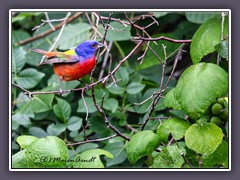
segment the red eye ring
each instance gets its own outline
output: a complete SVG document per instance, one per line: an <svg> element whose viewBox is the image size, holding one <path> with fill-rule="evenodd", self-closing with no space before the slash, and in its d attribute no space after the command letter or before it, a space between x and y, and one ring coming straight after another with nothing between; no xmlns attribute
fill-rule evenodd
<svg viewBox="0 0 240 180"><path fill-rule="evenodd" d="M96 44L92 44L91 47L94 48L98 45Z"/></svg>

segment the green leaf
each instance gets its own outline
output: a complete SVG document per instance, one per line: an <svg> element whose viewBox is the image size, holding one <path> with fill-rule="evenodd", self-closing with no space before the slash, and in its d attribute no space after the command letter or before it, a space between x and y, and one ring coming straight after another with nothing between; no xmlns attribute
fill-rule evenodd
<svg viewBox="0 0 240 180"><path fill-rule="evenodd" d="M134 82L130 83L127 87L127 93L130 94L136 94L140 92L144 89L145 85L142 84L137 82Z"/></svg>
<svg viewBox="0 0 240 180"><path fill-rule="evenodd" d="M19 99L18 108L16 112L12 117L13 121L16 122L21 125L30 125L31 123L30 118L34 118L35 117L34 113L39 113L47 111L52 109L51 105L54 95L51 94L47 95L34 95L31 101L27 96L22 96L22 94L20 92L18 99L17 97L17 102ZM22 98L22 99L19 98L23 97Z"/></svg>
<svg viewBox="0 0 240 180"><path fill-rule="evenodd" d="M108 99L109 95L108 91L106 89L102 89L97 87L94 88L95 98L98 99L102 99L104 96L104 99ZM92 95L92 91L88 91L87 94L89 94L90 97Z"/></svg>
<svg viewBox="0 0 240 180"><path fill-rule="evenodd" d="M181 108L193 119L198 119L204 114L206 114L211 105L216 101L216 98L225 96L228 91L228 76L227 72L220 67L214 64L210 63L198 63L200 64L193 65L187 68L181 76L174 91L175 92L175 96L181 104Z"/></svg>
<svg viewBox="0 0 240 180"><path fill-rule="evenodd" d="M181 156L184 152L183 150L179 148L175 145L171 146L168 146L162 149L162 151L154 158L152 166L149 168L182 168L180 167L184 164L184 160L182 156Z"/></svg>
<svg viewBox="0 0 240 180"><path fill-rule="evenodd" d="M22 135L16 138L18 139L16 139L17 143L21 146L20 147L24 149L28 147L31 143L38 139L37 137L33 136L26 135Z"/></svg>
<svg viewBox="0 0 240 180"><path fill-rule="evenodd" d="M30 117L31 118L35 117L34 116L33 112L30 110L25 111L24 112L25 108L21 108L20 110L16 112L17 113L12 116L12 120L16 122L20 125L24 125L25 126L31 125Z"/></svg>
<svg viewBox="0 0 240 180"><path fill-rule="evenodd" d="M228 50L229 52L228 47L228 40L224 40L226 41L223 41L215 46L216 51L217 51L222 58L227 58L228 60Z"/></svg>
<svg viewBox="0 0 240 180"><path fill-rule="evenodd" d="M25 112L30 112L39 113L47 111L52 109L52 103L54 95L52 94L46 94L38 95L34 95L32 99L28 99L30 98L26 95L23 95L23 93L20 93L17 99L18 103L17 105L20 110L20 111ZM45 88L41 90L43 92L48 90L49 89Z"/></svg>
<svg viewBox="0 0 240 180"><path fill-rule="evenodd" d="M101 135L102 137L104 136L108 136L111 131L111 129L107 127L105 122L104 121L102 117L96 116L91 116L93 117L89 118L89 121L91 125L91 130L96 133Z"/></svg>
<svg viewBox="0 0 240 180"><path fill-rule="evenodd" d="M181 110L181 105L178 100L178 99L175 98L175 88L174 88L168 92L164 98L164 106L167 108L173 108L177 110Z"/></svg>
<svg viewBox="0 0 240 180"><path fill-rule="evenodd" d="M51 90L59 90L60 88L60 83L58 78L54 73L48 80L48 87L51 87L50 91ZM77 87L80 83L79 81L71 81L67 82L63 81L62 84L62 89L66 90L71 89L73 89ZM66 93L66 94L63 95L65 96L69 94L70 93Z"/></svg>
<svg viewBox="0 0 240 180"><path fill-rule="evenodd" d="M24 22L20 22L26 19L31 17L32 16L38 16L42 14L42 12L22 12L17 15L18 16L12 17L12 23L17 22L22 23Z"/></svg>
<svg viewBox="0 0 240 180"><path fill-rule="evenodd" d="M156 64L150 67L146 67L146 68L140 65L138 66L137 66L136 70L137 68L138 72L144 79L152 81L156 83L157 84L159 84L159 76L156 76L156 74L161 74L162 72L162 66L160 64ZM165 69L165 73L167 73L169 68L167 66ZM143 69L139 70L138 69L142 68Z"/></svg>
<svg viewBox="0 0 240 180"><path fill-rule="evenodd" d="M63 141L57 137L53 136L47 136L49 137L39 139L30 144L30 145L26 150L26 156L37 166L43 168L65 168L66 166L66 161L68 158L68 150L66 145L64 141Z"/></svg>
<svg viewBox="0 0 240 180"><path fill-rule="evenodd" d="M192 39L192 38L194 34L200 26L200 24L192 23L189 21L181 21L178 25L174 30L172 33L177 39Z"/></svg>
<svg viewBox="0 0 240 180"><path fill-rule="evenodd" d="M180 140L185 134L185 133L190 126L190 123L183 119L174 118L170 118L170 119L164 121L160 126L157 131L157 133L159 136L162 142L166 143L168 142L168 138L170 134L171 134L175 141L176 140Z"/></svg>
<svg viewBox="0 0 240 180"><path fill-rule="evenodd" d="M149 12L151 13L157 18L167 15L169 12Z"/></svg>
<svg viewBox="0 0 240 180"><path fill-rule="evenodd" d="M111 93L117 95L121 95L125 92L125 88L122 87L118 85L116 87L114 84L112 85L108 88L106 89Z"/></svg>
<svg viewBox="0 0 240 180"><path fill-rule="evenodd" d="M75 160L72 164L74 169L75 168L104 168L104 164L102 162L100 158L100 155L104 155L108 157L109 158L113 158L113 155L107 151L100 149L90 149L92 150L88 150L76 156Z"/></svg>
<svg viewBox="0 0 240 180"><path fill-rule="evenodd" d="M215 16L219 16L219 17L221 16L220 12L186 12L185 14L188 21L195 23L201 24L213 17Z"/></svg>
<svg viewBox="0 0 240 180"><path fill-rule="evenodd" d="M76 46L82 42L89 39L91 27L89 24L85 23L78 23L76 24L68 24L64 30L63 33L56 46L59 46L59 48L65 50L73 47Z"/></svg>
<svg viewBox="0 0 240 180"><path fill-rule="evenodd" d="M22 150L12 156L12 168L36 168L36 166L32 163L30 159L27 158L26 153L26 149L25 149L23 150Z"/></svg>
<svg viewBox="0 0 240 180"><path fill-rule="evenodd" d="M19 73L17 78L16 79L17 84L26 89L30 89L36 86L41 80L45 75L43 74L45 73L42 73L32 68L28 68L26 69L25 69Z"/></svg>
<svg viewBox="0 0 240 180"><path fill-rule="evenodd" d="M180 44L175 43L164 40L161 40L157 41L157 46L154 42L150 42L150 46L157 54L161 59L163 62L165 59L164 51L163 49L163 45L166 46L166 55L169 56L170 54L172 58L172 56L171 54L177 50L180 46ZM158 59L150 49L148 49L148 50L141 65L137 66L136 69L137 70L148 68L152 66L159 65L160 63L159 59ZM154 38L158 37L163 36L170 38L176 39L177 38L172 35L168 34L158 34L151 36ZM160 68L159 71L161 71Z"/></svg>
<svg viewBox="0 0 240 180"><path fill-rule="evenodd" d="M115 142L111 143L108 143L103 149L115 155L113 158L114 159L105 158L107 167L116 165L121 163L125 161L127 157L126 152L124 149L124 143L122 142Z"/></svg>
<svg viewBox="0 0 240 180"><path fill-rule="evenodd" d="M89 143L80 145L76 148L76 152L79 153L92 149L95 149L99 147L98 144L92 143Z"/></svg>
<svg viewBox="0 0 240 180"><path fill-rule="evenodd" d="M228 168L228 143L226 141L222 141L222 142L214 152L210 155L203 155L202 158L203 162L203 166L208 168L212 168L212 167L221 165L225 167L226 168Z"/></svg>
<svg viewBox="0 0 240 180"><path fill-rule="evenodd" d="M66 130L66 126L63 124L58 123L58 124L53 123L51 124L47 127L47 133L51 136L58 136L63 132Z"/></svg>
<svg viewBox="0 0 240 180"><path fill-rule="evenodd" d="M39 95L33 96L32 100L30 100L29 105L32 109L33 112L38 113L44 112L48 111L52 109L52 103L54 96L53 94L48 94L46 95Z"/></svg>
<svg viewBox="0 0 240 180"><path fill-rule="evenodd" d="M18 129L19 128L19 124L18 124L17 120L16 120L12 118L12 126L11 127L13 131Z"/></svg>
<svg viewBox="0 0 240 180"><path fill-rule="evenodd" d="M71 114L71 107L69 103L65 100L58 98L56 98L57 102L57 104L53 106L53 109L55 114L62 122L66 123L68 120Z"/></svg>
<svg viewBox="0 0 240 180"><path fill-rule="evenodd" d="M136 93L138 94L129 94L128 97L128 101L131 103L139 103L148 98L149 98L150 95L144 99L145 98L143 98L141 93Z"/></svg>
<svg viewBox="0 0 240 180"><path fill-rule="evenodd" d="M12 69L13 77L16 78L17 73L19 73L22 69L26 63L26 59L25 57L26 53L24 49L22 49L24 48L19 46L17 47L13 47L12 50Z"/></svg>
<svg viewBox="0 0 240 180"><path fill-rule="evenodd" d="M160 145L160 138L156 134L149 130L145 130L135 134L128 143L126 148L127 152L127 156L129 160L132 164L136 163L140 158L144 156L149 155Z"/></svg>
<svg viewBox="0 0 240 180"><path fill-rule="evenodd" d="M109 110L113 113L115 113L118 107L118 101L117 100L113 98L108 98L110 99L105 100L103 106L104 109Z"/></svg>
<svg viewBox="0 0 240 180"><path fill-rule="evenodd" d="M106 38L107 41L123 41L131 39L131 32L130 34L131 27L129 26L124 26L123 24L116 22L111 22L110 25L111 27L108 32ZM98 30L103 33L104 33L104 29L101 25Z"/></svg>
<svg viewBox="0 0 240 180"><path fill-rule="evenodd" d="M194 64L199 63L204 56L215 51L215 49L214 47L221 42L221 19L219 18L212 18L210 19L201 25L194 35L192 39L191 45L190 48L190 53L192 60L192 61ZM228 33L228 19L225 19L224 24L224 35L225 37Z"/></svg>
<svg viewBox="0 0 240 180"><path fill-rule="evenodd" d="M126 68L125 67L121 67L117 70L119 71L116 71L115 75L115 79L118 81L119 80L118 84L120 84L122 86L128 85L127 84L129 81L129 74Z"/></svg>
<svg viewBox="0 0 240 180"><path fill-rule="evenodd" d="M187 131L185 135L185 141L188 148L192 149L198 153L200 153L204 155L209 155L213 153L217 148L222 141L223 135L221 128L214 124L209 123L207 124L193 124Z"/></svg>
<svg viewBox="0 0 240 180"><path fill-rule="evenodd" d="M71 116L67 123L67 129L71 131L76 131L80 129L82 124L82 118L80 118L76 116L72 116L72 118Z"/></svg>
<svg viewBox="0 0 240 180"><path fill-rule="evenodd" d="M20 30L13 30L12 33L12 43L13 45L17 45L17 43L28 38L30 38L30 36L26 31ZM27 44L23 46L25 47L26 48L25 46L27 46L28 49L29 45ZM22 47L22 46L18 46L21 47Z"/></svg>
<svg viewBox="0 0 240 180"><path fill-rule="evenodd" d="M30 134L39 138L42 138L48 136L48 135L42 128L36 127L30 127L29 130L29 134Z"/></svg>
<svg viewBox="0 0 240 180"><path fill-rule="evenodd" d="M92 98L90 97L86 97L84 98L86 103L86 104L88 108L88 113L93 113L97 111L96 107L95 106ZM78 107L77 112L86 113L86 111L87 113L86 108L82 99L80 99L78 103ZM100 99L98 99L96 100L98 104L101 103L102 100Z"/></svg>
<svg viewBox="0 0 240 180"><path fill-rule="evenodd" d="M51 33L44 38L41 38L37 40L32 42L31 44L31 48L34 49L40 49L48 51L50 48L50 47L54 42L54 38L57 37L60 30L60 29ZM27 64L38 67L39 62L40 63L42 56L41 54L30 51L28 51L27 55L26 53ZM45 32L45 31L49 30L50 27L48 26L43 26L38 30L40 31L35 31L33 34L33 36L36 36L40 34Z"/></svg>

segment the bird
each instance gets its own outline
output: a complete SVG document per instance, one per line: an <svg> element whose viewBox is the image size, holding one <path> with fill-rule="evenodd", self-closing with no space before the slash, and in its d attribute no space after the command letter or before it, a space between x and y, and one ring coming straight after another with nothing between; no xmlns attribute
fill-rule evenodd
<svg viewBox="0 0 240 180"><path fill-rule="evenodd" d="M89 74L95 66L96 64L96 51L103 46L103 44L98 42L99 41L92 40L88 40L79 44L79 45L72 49L68 50L64 52L48 52L43 50L37 49L30 49L30 50L43 55L47 57L47 60L46 60L39 64L39 66L45 65L48 64L53 64L53 68L54 72L58 77L60 83L60 87L59 94L61 95L63 94L62 85L62 81L67 81L65 82L76 80L82 81L79 79Z"/></svg>

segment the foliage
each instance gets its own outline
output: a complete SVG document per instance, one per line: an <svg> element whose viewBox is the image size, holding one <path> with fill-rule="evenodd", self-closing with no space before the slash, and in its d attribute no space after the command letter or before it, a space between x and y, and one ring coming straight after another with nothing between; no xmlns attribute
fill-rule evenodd
<svg viewBox="0 0 240 180"><path fill-rule="evenodd" d="M46 19L46 13L38 12L20 12L12 18L12 59L11 63L12 73L12 115L11 119L12 135L12 168L187 168L228 168L228 129L228 50L228 26L228 15L221 12L133 12L129 13L115 12L111 15L107 12L73 12L68 18L65 12L47 12L49 21L40 21ZM38 66L43 56L30 51L31 47L45 50L64 51L74 47L88 39L96 39L100 42L105 42L106 52L102 48L94 73L80 79L88 84L89 88L77 81L63 82L64 95L59 95L59 82L50 65ZM41 35L51 30L53 25L56 29L52 33ZM40 36L35 40L31 38Z"/></svg>

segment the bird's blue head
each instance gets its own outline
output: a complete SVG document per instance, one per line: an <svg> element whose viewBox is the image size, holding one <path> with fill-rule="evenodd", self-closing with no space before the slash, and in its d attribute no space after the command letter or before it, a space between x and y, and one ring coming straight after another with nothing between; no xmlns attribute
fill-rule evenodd
<svg viewBox="0 0 240 180"><path fill-rule="evenodd" d="M97 49L103 46L103 44L93 40L87 40L89 41L85 41L78 45L75 49L76 54L79 56L83 57L83 59L93 58L91 57L94 56Z"/></svg>

